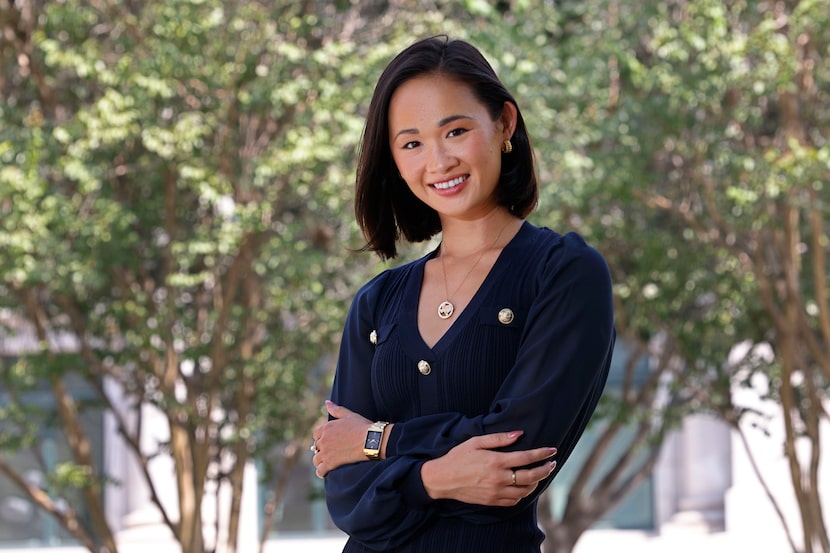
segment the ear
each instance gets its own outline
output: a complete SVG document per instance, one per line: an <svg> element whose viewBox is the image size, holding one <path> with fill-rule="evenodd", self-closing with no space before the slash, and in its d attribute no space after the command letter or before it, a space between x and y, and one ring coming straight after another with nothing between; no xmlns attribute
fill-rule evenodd
<svg viewBox="0 0 830 553"><path fill-rule="evenodd" d="M504 140L511 139L517 126L518 114L517 106L511 102L505 100L502 113L499 119L502 126Z"/></svg>

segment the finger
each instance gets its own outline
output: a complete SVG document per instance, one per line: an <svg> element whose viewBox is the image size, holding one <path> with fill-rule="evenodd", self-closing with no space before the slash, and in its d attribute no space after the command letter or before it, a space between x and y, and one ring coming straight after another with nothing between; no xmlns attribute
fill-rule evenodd
<svg viewBox="0 0 830 553"><path fill-rule="evenodd" d="M520 466L533 465L549 459L556 454L556 448L548 447L544 448L539 448L504 453L504 461L510 463L510 466Z"/></svg>
<svg viewBox="0 0 830 553"><path fill-rule="evenodd" d="M513 506L515 505L524 498L532 494L537 487L536 483L526 486L521 485L504 487L504 493L502 497L497 500L496 504L502 506Z"/></svg>
<svg viewBox="0 0 830 553"><path fill-rule="evenodd" d="M538 487L538 483L534 483L534 484L526 486L519 486L510 488L517 494L516 504L520 500L532 494Z"/></svg>
<svg viewBox="0 0 830 553"><path fill-rule="evenodd" d="M328 413L333 417L337 419L344 418L354 413L347 408L336 404L328 399L325 403Z"/></svg>
<svg viewBox="0 0 830 553"><path fill-rule="evenodd" d="M319 440L322 435L323 430L329 422L327 419L318 424L314 427L312 433L312 438L315 440Z"/></svg>
<svg viewBox="0 0 830 553"><path fill-rule="evenodd" d="M552 473L556 466L556 461L551 461L538 467L530 469L522 469L516 471L516 481L519 486L527 486L531 485L534 486L546 478Z"/></svg>
<svg viewBox="0 0 830 553"><path fill-rule="evenodd" d="M470 444L480 449L494 449L514 444L523 433L520 429L515 431L496 433L473 437L469 440Z"/></svg>
<svg viewBox="0 0 830 553"><path fill-rule="evenodd" d="M538 482L536 478L536 473L532 473L527 470L513 470L510 474L510 480L509 487L524 489L527 488L535 488Z"/></svg>

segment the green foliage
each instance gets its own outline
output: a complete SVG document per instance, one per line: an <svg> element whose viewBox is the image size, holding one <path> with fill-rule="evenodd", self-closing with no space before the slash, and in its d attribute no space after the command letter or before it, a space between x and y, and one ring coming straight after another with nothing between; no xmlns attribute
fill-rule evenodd
<svg viewBox="0 0 830 553"><path fill-rule="evenodd" d="M62 490L69 489L81 489L89 486L90 482L90 467L67 462L56 464L52 476L52 485L58 495Z"/></svg>
<svg viewBox="0 0 830 553"><path fill-rule="evenodd" d="M375 260L352 251L361 245L351 212L354 163L365 110L379 68L415 35L454 29L440 14L346 3L238 2L171 0L142 4L116 0L94 4L69 0L46 3L35 22L19 18L16 5L5 9L26 42L1 41L0 172L0 312L10 321L26 321L50 339L3 373L3 390L43 389L45 382L80 375L102 394L102 379L120 388L129 405L152 403L197 439L187 447L204 449L212 458L224 451L266 457L275 444L307 434L329 389L334 354L349 302L358 285L379 269ZM25 396L3 395L12 402L4 408L3 445L20 449L37 442L38 427L28 424ZM97 471L74 463L59 465L53 482L81 489L99 478ZM61 364L56 337L68 336L83 363Z"/></svg>
<svg viewBox="0 0 830 553"><path fill-rule="evenodd" d="M36 20L15 19L16 6L2 8L9 30L0 37L0 261L0 315L38 325L53 345L35 343L32 354L1 370L3 387L24 394L52 379L79 375L96 385L106 375L133 400L159 405L195 434L218 435L216 447L231 447L241 441L252 455L266 455L277 443L303 435L320 412L346 307L357 286L380 268L371 257L351 251L361 245L351 214L354 163L365 110L376 76L391 56L415 38L442 33L471 40L481 48L519 100L536 149L542 196L533 220L560 231L577 230L607 257L614 276L619 329L628 339L645 342L669 334L688 368L676 385L708 393L697 401L728 408L731 375L724 361L736 342L775 341L771 314L760 298L760 279L781 268L761 254L785 206L798 207L806 243L806 214L818 209L826 223L828 199L830 91L830 15L820 0L801 1L791 12L774 3L712 1L626 3L617 1L446 1L424 6L415 2L235 2L172 0L139 4L123 0L46 2ZM14 401L0 407L0 446L25 448L36 440L35 407ZM804 277L802 307L817 328L818 283ZM54 356L56 336L77 336L76 357ZM62 483L83 486L83 472L67 464ZM642 421L648 412L618 412L617 420ZM776 379L778 367L756 362L750 365ZM810 255L799 255L805 276L813 269ZM218 408L225 416L217 423L210 414Z"/></svg>
<svg viewBox="0 0 830 553"><path fill-rule="evenodd" d="M515 78L534 93L524 105L538 149L543 190L537 219L559 229L576 229L607 256L614 274L620 324L629 335L646 339L664 331L678 339L690 367L701 365L704 380L712 378L711 368L722 366L731 348L740 340L769 340L770 317L760 299L750 239L778 222L777 202L816 207L826 214L827 196L822 183L827 176L828 74L824 52L829 40L827 18L815 3L801 3L792 13L772 11L771 5L701 1L682 4L640 3L636 10L618 2L563 2L547 14L539 4L514 14L516 21L509 43L523 54L522 63L533 70ZM798 109L806 140L784 140L784 94L798 94ZM802 283L808 291L814 286L807 275ZM509 45L497 45L495 51L509 50Z"/></svg>

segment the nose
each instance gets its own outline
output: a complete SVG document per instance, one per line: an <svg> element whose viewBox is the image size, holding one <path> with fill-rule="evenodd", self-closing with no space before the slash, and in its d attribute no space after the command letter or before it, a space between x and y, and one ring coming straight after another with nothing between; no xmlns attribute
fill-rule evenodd
<svg viewBox="0 0 830 553"><path fill-rule="evenodd" d="M428 171L436 173L443 173L453 166L454 166L457 160L446 146L442 144L435 144L430 150L430 154L428 162Z"/></svg>

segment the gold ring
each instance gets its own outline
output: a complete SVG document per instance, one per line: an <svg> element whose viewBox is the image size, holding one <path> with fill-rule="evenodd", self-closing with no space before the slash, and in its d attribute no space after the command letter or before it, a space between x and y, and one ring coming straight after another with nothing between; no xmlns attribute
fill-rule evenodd
<svg viewBox="0 0 830 553"><path fill-rule="evenodd" d="M516 476L516 472L514 469L511 474L512 474L512 480L511 484L512 486L516 486L517 485Z"/></svg>

